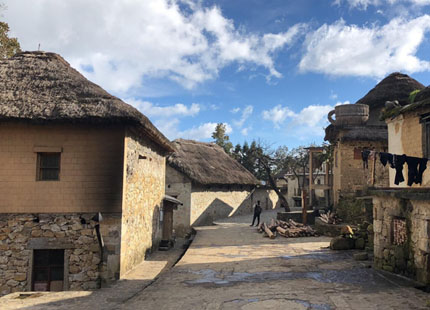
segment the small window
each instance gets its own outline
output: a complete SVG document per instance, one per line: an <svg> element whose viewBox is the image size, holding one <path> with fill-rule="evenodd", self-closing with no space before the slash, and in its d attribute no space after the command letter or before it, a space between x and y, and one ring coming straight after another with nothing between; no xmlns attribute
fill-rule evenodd
<svg viewBox="0 0 430 310"><path fill-rule="evenodd" d="M424 157L429 158L430 156L430 122L428 121L424 123L425 134L425 138L424 153Z"/></svg>
<svg viewBox="0 0 430 310"><path fill-rule="evenodd" d="M37 153L38 158L37 159L37 180L42 181L55 181L59 180L60 174L60 163L61 153Z"/></svg>

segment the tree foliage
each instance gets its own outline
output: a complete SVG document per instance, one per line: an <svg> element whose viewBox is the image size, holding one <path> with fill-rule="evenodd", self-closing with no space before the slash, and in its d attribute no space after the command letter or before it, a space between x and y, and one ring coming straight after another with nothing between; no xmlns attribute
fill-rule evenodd
<svg viewBox="0 0 430 310"><path fill-rule="evenodd" d="M16 53L21 51L19 42L18 42L17 38L10 38L8 32L9 34L9 26L8 24L4 22L0 22L0 58L3 59L11 57Z"/></svg>
<svg viewBox="0 0 430 310"><path fill-rule="evenodd" d="M215 143L223 148L227 154L231 155L231 151L233 147L233 144L229 141L229 137L226 133L227 129L225 124L219 122L216 126L215 130L212 134L212 138L213 138Z"/></svg>

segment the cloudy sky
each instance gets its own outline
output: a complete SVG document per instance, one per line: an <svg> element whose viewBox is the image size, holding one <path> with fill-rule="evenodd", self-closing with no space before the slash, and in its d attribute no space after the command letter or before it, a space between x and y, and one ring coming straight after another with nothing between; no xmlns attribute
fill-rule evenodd
<svg viewBox="0 0 430 310"><path fill-rule="evenodd" d="M88 78L141 111L171 140L179 137L208 141L217 123L226 123L233 144L259 139L274 145L295 146L322 142L327 113L337 104L355 102L363 96L382 78L394 71L407 73L425 85L430 85L430 0L187 0L72 0L68 1L48 0L5 0L7 8L2 17L10 26L12 34L18 38L23 50L41 50L57 52Z"/></svg>

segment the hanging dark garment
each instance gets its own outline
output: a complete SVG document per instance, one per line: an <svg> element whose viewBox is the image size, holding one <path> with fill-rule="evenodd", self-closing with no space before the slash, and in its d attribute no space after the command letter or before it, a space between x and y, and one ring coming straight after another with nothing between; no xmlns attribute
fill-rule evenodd
<svg viewBox="0 0 430 310"><path fill-rule="evenodd" d="M403 171L403 165L405 164L407 156L403 154L404 155L393 155L393 164L396 171L396 173L394 183L397 185L405 180L403 176L402 169Z"/></svg>
<svg viewBox="0 0 430 310"><path fill-rule="evenodd" d="M382 152L379 153L380 157L380 160L384 167L386 166L387 162L390 164L391 168L394 168L393 159L393 154Z"/></svg>
<svg viewBox="0 0 430 310"><path fill-rule="evenodd" d="M418 184L422 184L422 176L427 167L427 161L429 161L425 158L409 157L407 157L408 169L408 184L410 187L413 183Z"/></svg>
<svg viewBox="0 0 430 310"><path fill-rule="evenodd" d="M368 168L368 162L369 156L371 152L372 151L366 150L362 151L363 168L366 169Z"/></svg>

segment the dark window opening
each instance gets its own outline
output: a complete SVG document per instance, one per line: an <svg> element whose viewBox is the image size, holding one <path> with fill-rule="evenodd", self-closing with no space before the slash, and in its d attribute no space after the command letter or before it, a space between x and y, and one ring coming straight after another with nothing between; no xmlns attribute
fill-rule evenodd
<svg viewBox="0 0 430 310"><path fill-rule="evenodd" d="M63 291L64 269L64 249L57 249L55 250L34 250L33 267L33 276L32 291Z"/></svg>
<svg viewBox="0 0 430 310"><path fill-rule="evenodd" d="M61 153L38 153L37 164L37 180L42 181L54 181L59 180L60 174L60 163Z"/></svg>

